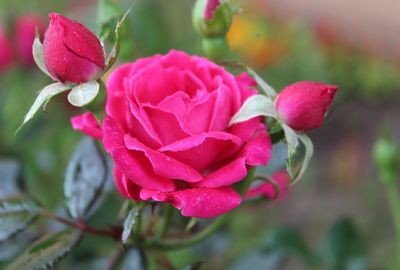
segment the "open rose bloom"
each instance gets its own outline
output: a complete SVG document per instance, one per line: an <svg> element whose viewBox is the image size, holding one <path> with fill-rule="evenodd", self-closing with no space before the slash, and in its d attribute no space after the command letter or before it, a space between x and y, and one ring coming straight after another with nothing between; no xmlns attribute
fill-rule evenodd
<svg viewBox="0 0 400 270"><path fill-rule="evenodd" d="M115 70L108 79L106 115L100 128L93 115L87 113L72 119L73 126L91 136L102 140L106 151L111 155L115 165L114 170L115 183L118 190L123 196L137 201L152 200L168 203L179 209L184 216L208 218L223 214L238 206L243 199L232 186L245 178L252 166L266 165L271 157L271 142L261 118L255 118L232 126L228 123L247 98L255 93L253 80L246 74L235 77L221 67L202 57L190 56L182 52L172 51L165 55L158 55L123 65Z"/></svg>

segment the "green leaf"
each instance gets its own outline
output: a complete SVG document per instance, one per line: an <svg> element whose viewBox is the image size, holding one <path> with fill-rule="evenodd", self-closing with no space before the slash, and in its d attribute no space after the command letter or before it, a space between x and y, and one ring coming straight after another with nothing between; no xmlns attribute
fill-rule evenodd
<svg viewBox="0 0 400 270"><path fill-rule="evenodd" d="M295 155L298 147L299 145L299 135L292 129L288 126L284 124L282 124L283 129L285 134L285 138L288 150L288 157L291 156Z"/></svg>
<svg viewBox="0 0 400 270"><path fill-rule="evenodd" d="M45 66L43 56L43 49L42 45L40 41L40 34L38 30L38 28L36 28L36 35L33 43L32 50L33 57L36 64L40 69L43 72L48 76L51 77L46 67Z"/></svg>
<svg viewBox="0 0 400 270"><path fill-rule="evenodd" d="M267 83L252 69L250 67L246 66L246 71L252 76L253 76L260 88L263 90L264 94L268 96L269 98L274 99L277 95L276 91Z"/></svg>
<svg viewBox="0 0 400 270"><path fill-rule="evenodd" d="M72 88L72 89L68 95L68 101L73 105L77 107L82 107L93 101L96 97L99 91L99 87L100 87L99 83L96 81L91 81L89 82L83 83L76 86Z"/></svg>
<svg viewBox="0 0 400 270"><path fill-rule="evenodd" d="M68 254L72 247L76 245L80 238L80 232L76 231L68 230L64 230L64 231L47 235L41 238L35 242L29 247L13 262L5 270L16 270L27 269L34 270L45 269L49 269L53 268L56 264Z"/></svg>
<svg viewBox="0 0 400 270"><path fill-rule="evenodd" d="M302 178L304 174L313 155L314 149L313 144L311 140L307 135L303 134L299 134L298 137L302 142L304 146L305 151L303 161L302 161L300 169L294 180L293 179L292 184L296 183L298 180Z"/></svg>
<svg viewBox="0 0 400 270"><path fill-rule="evenodd" d="M87 216L95 203L99 199L107 177L107 164L93 139L87 138L82 139L72 156L67 167L64 185L64 192L68 209L72 217L76 219Z"/></svg>
<svg viewBox="0 0 400 270"><path fill-rule="evenodd" d="M293 179L296 177L293 168L293 161L295 156L297 152L297 149L299 145L299 141L298 134L292 129L288 126L282 123L282 127L284 131L285 139L288 151L287 158L287 165L286 163L287 170L291 178Z"/></svg>
<svg viewBox="0 0 400 270"><path fill-rule="evenodd" d="M121 13L120 10L116 4L109 0L100 0L99 2L97 14L98 22L100 26L99 36L100 40L104 41L108 38L115 28L116 23L117 23Z"/></svg>
<svg viewBox="0 0 400 270"><path fill-rule="evenodd" d="M294 230L289 228L282 227L269 232L264 242L262 250L266 253L271 253L279 251L289 254L295 255L300 257L310 266L316 264L316 257L309 248L303 238L298 232Z"/></svg>
<svg viewBox="0 0 400 270"><path fill-rule="evenodd" d="M116 26L114 31L115 39L115 43L108 57L107 62L107 67L104 72L105 72L111 68L115 63L118 57L120 49L121 43L120 32L120 28L122 24L125 20L128 15L132 9L133 8L133 4L125 13L122 17L118 22Z"/></svg>
<svg viewBox="0 0 400 270"><path fill-rule="evenodd" d="M332 270L362 270L367 269L367 249L365 243L357 229L349 219L341 219L335 223L327 233L323 246L323 258Z"/></svg>
<svg viewBox="0 0 400 270"><path fill-rule="evenodd" d="M29 244L30 236L25 233L21 233L5 241L0 243L0 262L9 260L21 253L21 251ZM1 268L1 263L0 266Z"/></svg>
<svg viewBox="0 0 400 270"><path fill-rule="evenodd" d="M136 224L137 218L140 212L141 207L137 206L134 206L129 212L127 216L124 221L123 226L123 231L121 237L122 244L125 245L127 242L132 232L132 229L135 224Z"/></svg>
<svg viewBox="0 0 400 270"><path fill-rule="evenodd" d="M267 116L275 118L278 118L278 113L275 106L274 102L269 98L263 95L253 95L246 100L240 109L232 118L230 122L230 125L237 123L246 121L252 118L259 116Z"/></svg>
<svg viewBox="0 0 400 270"><path fill-rule="evenodd" d="M45 106L50 100L50 99L56 95L68 90L72 87L58 82L48 85L42 89L36 99L28 112L25 116L23 122L16 132L17 133L22 127L25 124L30 120L31 120L36 113L40 108L41 106Z"/></svg>
<svg viewBox="0 0 400 270"><path fill-rule="evenodd" d="M26 196L18 196L0 200L0 242L4 241L10 238L20 232L24 230L37 216L39 209L38 205Z"/></svg>
<svg viewBox="0 0 400 270"><path fill-rule="evenodd" d="M287 165L287 170L292 179L292 183L290 184L295 184L298 180L302 178L307 168L313 154L313 144L311 140L307 135L303 134L298 134L292 129L288 126L282 123L282 125L285 135L286 142L288 150ZM304 148L304 157L297 172L294 172L294 159L297 153L297 150L299 146L299 141L303 142Z"/></svg>

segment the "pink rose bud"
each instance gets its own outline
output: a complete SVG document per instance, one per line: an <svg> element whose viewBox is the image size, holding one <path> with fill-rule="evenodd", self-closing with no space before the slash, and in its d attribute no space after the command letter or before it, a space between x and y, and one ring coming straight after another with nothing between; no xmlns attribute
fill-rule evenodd
<svg viewBox="0 0 400 270"><path fill-rule="evenodd" d="M220 4L220 0L208 0L207 3L206 8L204 13L204 17L208 20L211 20L213 18L214 14L214 13Z"/></svg>
<svg viewBox="0 0 400 270"><path fill-rule="evenodd" d="M105 61L103 48L98 39L90 30L81 24L75 21L62 16L56 13L51 13L49 16L50 24L45 34L43 45L44 63L49 72L53 77L61 82L84 83L92 80L99 76L105 67Z"/></svg>
<svg viewBox="0 0 400 270"><path fill-rule="evenodd" d="M193 23L196 30L201 36L206 37L218 37L226 35L229 30L232 20L232 11L227 3L219 0L197 0L193 12Z"/></svg>
<svg viewBox="0 0 400 270"><path fill-rule="evenodd" d="M0 71L3 71L8 69L12 61L12 51L11 46L6 34L5 30L0 25Z"/></svg>
<svg viewBox="0 0 400 270"><path fill-rule="evenodd" d="M318 127L323 123L324 118L331 106L334 97L338 87L337 86L316 82L304 81L306 82L301 82L295 83L284 88L282 92L277 96L276 103L276 107L286 124L295 130L300 131L307 131Z"/></svg>
<svg viewBox="0 0 400 270"><path fill-rule="evenodd" d="M44 25L42 21L38 16L30 14L26 14L18 17L16 21L15 28L15 38L16 52L18 57L22 64L28 67L34 66L35 64L32 53L32 46L35 38L36 32L36 28L37 26L41 35L44 31Z"/></svg>

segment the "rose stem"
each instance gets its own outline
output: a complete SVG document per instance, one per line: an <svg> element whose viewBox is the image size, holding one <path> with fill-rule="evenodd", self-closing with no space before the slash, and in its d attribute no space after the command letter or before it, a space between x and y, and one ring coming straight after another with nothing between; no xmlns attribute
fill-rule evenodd
<svg viewBox="0 0 400 270"><path fill-rule="evenodd" d="M143 246L147 246L151 248L166 250L178 249L187 247L198 243L213 234L216 230L222 226L227 218L227 214L219 217L214 220L209 226L204 229L199 233L191 237L180 239L151 239L145 242Z"/></svg>
<svg viewBox="0 0 400 270"><path fill-rule="evenodd" d="M94 228L89 226L83 221L75 222L66 218L58 216L51 212L46 210L41 210L40 214L45 217L48 218L52 219L69 226L72 227L79 229L80 231L99 236L111 237L112 238L119 241L120 240L121 232L121 228L114 228L107 230Z"/></svg>

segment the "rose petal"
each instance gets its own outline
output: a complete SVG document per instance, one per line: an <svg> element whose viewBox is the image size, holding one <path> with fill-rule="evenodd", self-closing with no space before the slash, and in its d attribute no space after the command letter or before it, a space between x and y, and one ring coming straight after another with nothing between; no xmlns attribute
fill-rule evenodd
<svg viewBox="0 0 400 270"><path fill-rule="evenodd" d="M221 85L217 90L215 90L213 94L216 94L216 101L215 101L208 129L210 131L220 131L225 130L228 126L232 115L230 97L230 91L225 85Z"/></svg>
<svg viewBox="0 0 400 270"><path fill-rule="evenodd" d="M170 50L160 61L165 68L172 67L176 67L182 70L190 69L192 64L191 57L186 53L182 51L172 50Z"/></svg>
<svg viewBox="0 0 400 270"><path fill-rule="evenodd" d="M149 64L141 69L129 78L129 84L127 88L131 92L126 94L135 98L138 103L149 103L153 105L156 105L166 97L170 95L176 91L175 86L172 80L166 76L164 69L160 62L154 61Z"/></svg>
<svg viewBox="0 0 400 270"><path fill-rule="evenodd" d="M217 94L215 93L210 94L203 92L205 94L197 99L192 105L187 115L184 123L185 129L189 131L192 134L197 134L208 131L213 110Z"/></svg>
<svg viewBox="0 0 400 270"><path fill-rule="evenodd" d="M206 92L210 89L207 89L202 80L198 77L191 71L187 70L186 70L184 71L183 72L183 76L185 84L185 92L189 94L192 97L196 96L196 93L197 95L199 91L204 92Z"/></svg>
<svg viewBox="0 0 400 270"><path fill-rule="evenodd" d="M220 75L216 76L215 74L214 77L213 82L212 89L217 89L222 85L226 86L227 89L229 89L230 93L229 93L231 105L230 105L232 112L235 112L239 110L241 106L242 102L242 95L243 90L239 88L239 87L234 76L231 74L227 72L222 68L219 68L219 71Z"/></svg>
<svg viewBox="0 0 400 270"><path fill-rule="evenodd" d="M130 150L142 152L147 157L153 168L155 173L168 178L173 179L183 180L189 182L195 182L199 181L203 179L202 175L191 167L163 154L163 153L153 150L142 144L137 140L128 135L125 135L124 139L126 147Z"/></svg>
<svg viewBox="0 0 400 270"><path fill-rule="evenodd" d="M271 140L267 133L265 125L260 123L259 126L259 130L254 134L254 138L248 141L242 150L240 155L246 157L246 164L252 166L267 165L272 156L272 145Z"/></svg>
<svg viewBox="0 0 400 270"><path fill-rule="evenodd" d="M111 73L107 81L107 93L106 114L119 121L123 128L128 128L128 124L126 121L126 112L129 111L128 103L124 91L124 83L127 77L132 69L133 64L126 64L119 67Z"/></svg>
<svg viewBox="0 0 400 270"><path fill-rule="evenodd" d="M259 130L255 132L254 137L246 143L241 152L239 157L222 167L206 176L204 180L196 184L197 185L203 187L212 187L212 188L234 184L245 178L248 172L248 167L245 165L253 166L262 165L266 165L272 156L272 145L269 137L267 134L265 126L259 123L258 122Z"/></svg>
<svg viewBox="0 0 400 270"><path fill-rule="evenodd" d="M248 141L253 135L259 127L261 118L257 117L244 122L238 123L232 126L230 130L230 133L241 138L244 141Z"/></svg>
<svg viewBox="0 0 400 270"><path fill-rule="evenodd" d="M241 138L225 132L216 131L210 132L203 133L174 142L168 145L163 146L159 150L167 155L180 161L192 167L200 172L206 168L220 161L229 156L238 150L242 143Z"/></svg>
<svg viewBox="0 0 400 270"><path fill-rule="evenodd" d="M271 177L274 181L275 180L279 187L279 192L277 195L275 189L272 183L264 182L254 187L250 187L245 196L248 199L256 197L261 196L265 197L269 199L279 199L283 197L287 192L290 182L290 177L286 171L277 171L279 172L273 174Z"/></svg>
<svg viewBox="0 0 400 270"><path fill-rule="evenodd" d="M190 98L185 92L181 91L178 91L173 94L167 97L157 105L157 107L164 111L170 112L174 114L177 118L178 119L185 119L187 115L187 111L189 106L191 102Z"/></svg>
<svg viewBox="0 0 400 270"><path fill-rule="evenodd" d="M128 179L132 181L136 184L144 188L153 190L166 191L171 191L175 190L175 186L174 182L167 178L159 176L155 174L151 165L143 153L135 152L129 152L124 148L116 148L112 150L111 155L114 161L116 166L121 170Z"/></svg>
<svg viewBox="0 0 400 270"><path fill-rule="evenodd" d="M247 73L246 72L242 72L242 73L235 77L236 80L239 85L239 87L249 89L251 89L257 86L257 82Z"/></svg>
<svg viewBox="0 0 400 270"><path fill-rule="evenodd" d="M240 181L245 178L248 172L246 165L246 158L242 157L238 158L219 169L206 176L204 180L196 184L201 187L208 187L213 188L230 185Z"/></svg>
<svg viewBox="0 0 400 270"><path fill-rule="evenodd" d="M129 78L130 74L134 73L136 69L138 69L148 64L149 59L142 59L132 64L125 64L115 70L110 76L107 82L107 96L106 113L118 122L124 130L129 130L131 134L138 138L143 142L150 146L155 148L161 146L161 141L152 129L152 128L148 120L144 117L136 110L132 110L131 104L129 104L127 96L125 92L125 87L128 86Z"/></svg>
<svg viewBox="0 0 400 270"><path fill-rule="evenodd" d="M237 207L241 202L241 197L232 187L221 187L219 188L199 188L187 189L169 193L162 193L157 191L143 190L140 195L141 199L145 200L152 199L158 201L162 201L171 204L181 211L182 216L202 218L211 218L225 213Z"/></svg>
<svg viewBox="0 0 400 270"><path fill-rule="evenodd" d="M102 138L102 130L97 120L93 114L89 112L88 112L81 115L75 116L71 118L71 122L73 129L82 131L85 134L95 139L97 139L101 140Z"/></svg>
<svg viewBox="0 0 400 270"><path fill-rule="evenodd" d="M113 149L117 148L121 148L125 147L124 140L123 141L124 133L124 132L121 126L110 117L106 116L103 121L103 143L105 150L109 153L111 153Z"/></svg>
<svg viewBox="0 0 400 270"><path fill-rule="evenodd" d="M136 137L141 138L141 141L150 143L148 144L155 148L162 145L162 141L157 133L154 128L150 119L148 115L142 106L137 104L135 101L130 100L129 105L130 110L131 114L131 122L132 124L136 123L136 126L132 126L129 130L135 133Z"/></svg>
<svg viewBox="0 0 400 270"><path fill-rule="evenodd" d="M184 131L182 127L183 127L183 123L180 122L174 114L160 109L147 104L148 105L143 105L143 107L150 120L155 131L158 135L164 145L171 143L184 138L188 137L190 134Z"/></svg>
<svg viewBox="0 0 400 270"><path fill-rule="evenodd" d="M141 201L140 196L139 196L141 188L137 185L131 181L127 179L125 175L115 166L114 169L114 182L119 193L123 196L137 201Z"/></svg>

